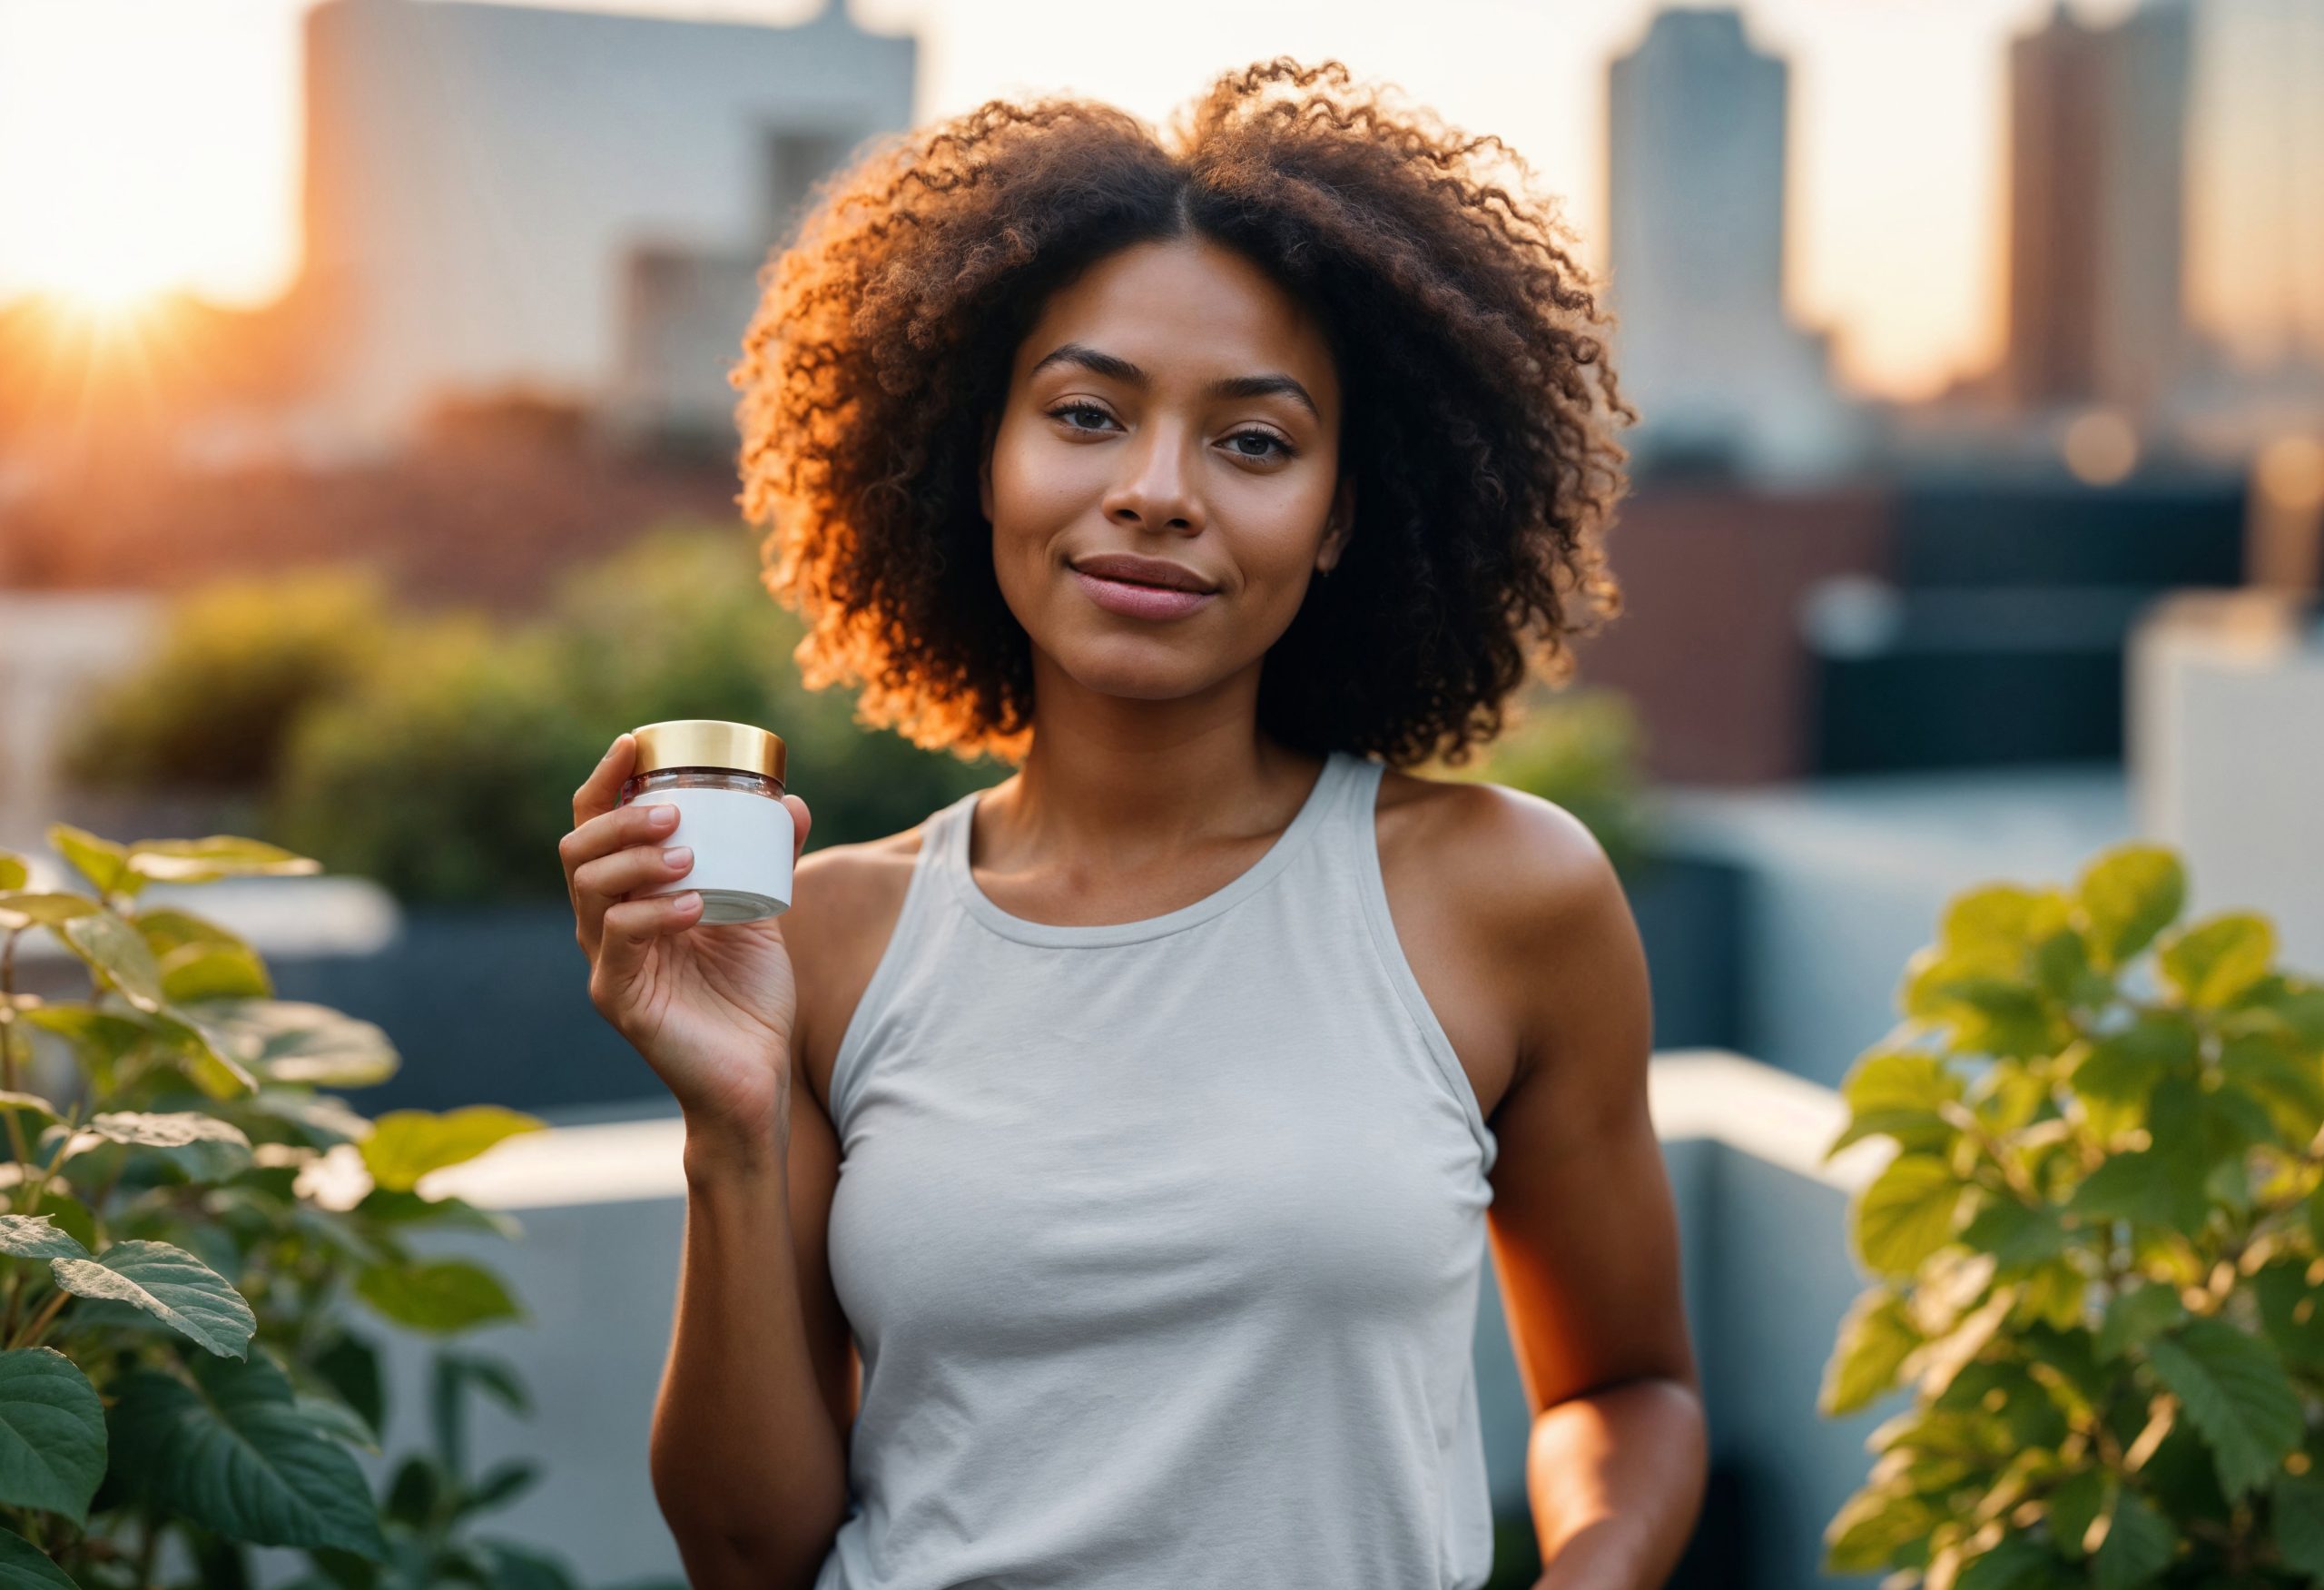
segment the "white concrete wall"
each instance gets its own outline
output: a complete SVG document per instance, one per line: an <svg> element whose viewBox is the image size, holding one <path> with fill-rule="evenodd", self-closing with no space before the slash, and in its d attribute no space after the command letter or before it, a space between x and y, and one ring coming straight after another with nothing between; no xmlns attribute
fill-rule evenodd
<svg viewBox="0 0 2324 1590"><path fill-rule="evenodd" d="M0 592L0 847L24 850L35 842L29 825L54 804L56 781L54 752L75 698L94 684L135 664L153 642L161 600L150 591Z"/></svg>
<svg viewBox="0 0 2324 1590"><path fill-rule="evenodd" d="M2261 591L2182 594L2160 606L2134 633L2129 657L2131 687L2127 740L2141 829L2186 853L2194 913L2250 906L2275 918L2283 962L2309 974L2324 974L2324 614L2309 600Z"/></svg>

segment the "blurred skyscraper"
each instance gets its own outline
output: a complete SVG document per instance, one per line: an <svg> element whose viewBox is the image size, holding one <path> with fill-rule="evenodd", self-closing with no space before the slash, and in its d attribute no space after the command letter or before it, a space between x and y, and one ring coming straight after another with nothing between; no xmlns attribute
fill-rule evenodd
<svg viewBox="0 0 2324 1590"><path fill-rule="evenodd" d="M2005 368L2007 394L2024 406L2105 401L2146 415L2176 379L2185 362L2185 160L2191 30L2187 0L2152 0L2112 27L2093 30L2058 0L2043 28L2013 40L2010 47L2009 333Z"/></svg>
<svg viewBox="0 0 2324 1590"><path fill-rule="evenodd" d="M739 354L757 264L813 180L866 135L908 124L914 103L915 40L863 33L833 0L813 19L790 28L445 0L327 0L307 17L306 272L298 291L321 306L333 347L310 416L345 439L392 444L436 392L526 386L596 404L617 401L642 425L731 412L723 374Z"/></svg>
<svg viewBox="0 0 2324 1590"><path fill-rule="evenodd" d="M1643 463L1696 453L1724 456L1745 474L1764 479L1812 479L1842 469L1856 455L1856 420L1831 386L1826 335L1791 325L1784 304L1787 64L1748 42L1736 9L1660 11L1636 48L1610 64L1609 296L1619 315L1615 364L1642 420L1629 440Z"/></svg>
<svg viewBox="0 0 2324 1590"><path fill-rule="evenodd" d="M2195 211L2195 316L2231 364L2245 371L2283 375L2304 370L2314 390L2324 370L2324 0L2201 0L2196 25L2191 201Z"/></svg>

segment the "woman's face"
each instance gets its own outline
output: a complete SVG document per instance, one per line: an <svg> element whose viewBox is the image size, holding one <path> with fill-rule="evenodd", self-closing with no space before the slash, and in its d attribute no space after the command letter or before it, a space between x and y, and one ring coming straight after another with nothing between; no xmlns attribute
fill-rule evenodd
<svg viewBox="0 0 2324 1590"><path fill-rule="evenodd" d="M1256 665L1294 618L1312 578L1335 562L1348 534L1354 492L1339 479L1340 390L1324 332L1300 304L1239 253L1206 242L1137 244L1100 261L1051 297L1015 355L1006 405L990 439L980 483L1000 590L1042 657L1085 687L1109 695L1161 700L1194 695ZM1203 594L1155 589L1140 575L1196 584ZM1126 557L1177 566L1171 570L1105 564Z"/></svg>

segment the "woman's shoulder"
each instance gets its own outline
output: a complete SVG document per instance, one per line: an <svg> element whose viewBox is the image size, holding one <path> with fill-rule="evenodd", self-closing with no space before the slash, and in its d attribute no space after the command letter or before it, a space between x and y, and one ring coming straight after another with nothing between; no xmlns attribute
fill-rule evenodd
<svg viewBox="0 0 2324 1590"><path fill-rule="evenodd" d="M1514 882L1538 889L1577 886L1596 872L1604 859L1601 845L1589 827L1564 806L1528 791L1473 777L1431 777L1391 768L1384 771L1375 806L1384 863L1392 850L1423 858L1432 868L1457 879L1515 871Z"/></svg>
<svg viewBox="0 0 2324 1590"><path fill-rule="evenodd" d="M795 869L793 903L781 920L793 966L807 1073L819 1101L828 1101L828 1080L840 1037L881 957L897 922L931 824L927 818L911 827L878 839L830 845L803 853Z"/></svg>
<svg viewBox="0 0 2324 1590"><path fill-rule="evenodd" d="M1521 789L1477 778L1431 778L1392 770L1384 775L1377 805L1377 841L1384 881L1392 896L1422 896L1440 907L1443 921L1462 923L1472 953L1512 958L1520 975L1568 931L1599 919L1610 889L1619 895L1620 884L1603 845L1585 823L1558 803Z"/></svg>

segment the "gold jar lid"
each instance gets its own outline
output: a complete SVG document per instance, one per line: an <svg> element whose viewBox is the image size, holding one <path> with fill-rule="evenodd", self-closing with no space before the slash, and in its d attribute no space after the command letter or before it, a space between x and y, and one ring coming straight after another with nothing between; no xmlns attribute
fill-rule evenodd
<svg viewBox="0 0 2324 1590"><path fill-rule="evenodd" d="M783 783L787 750L782 738L770 731L747 724L713 719L678 719L647 724L632 731L636 748L632 776L668 768L704 766L762 774Z"/></svg>

